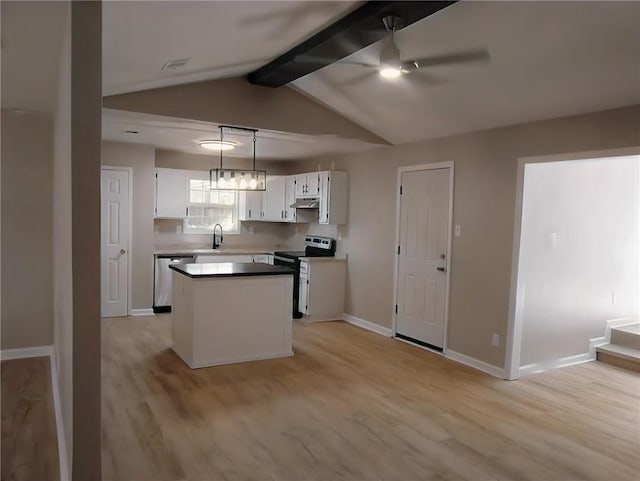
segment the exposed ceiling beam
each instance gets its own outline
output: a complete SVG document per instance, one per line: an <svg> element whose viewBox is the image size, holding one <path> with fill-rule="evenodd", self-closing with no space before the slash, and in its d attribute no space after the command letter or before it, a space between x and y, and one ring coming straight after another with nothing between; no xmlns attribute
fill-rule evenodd
<svg viewBox="0 0 640 481"><path fill-rule="evenodd" d="M457 2L455 1L369 1L349 14L264 66L248 74L248 82L257 85L271 87L279 87L326 66L368 46L384 38L388 34L381 19L389 14L400 17L404 27L431 15ZM327 59L323 62L297 62L296 58L302 55Z"/></svg>

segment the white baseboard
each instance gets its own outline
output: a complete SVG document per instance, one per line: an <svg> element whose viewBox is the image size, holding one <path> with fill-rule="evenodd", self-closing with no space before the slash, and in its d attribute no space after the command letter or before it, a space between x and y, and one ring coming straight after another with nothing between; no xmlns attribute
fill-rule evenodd
<svg viewBox="0 0 640 481"><path fill-rule="evenodd" d="M130 314L132 316L151 316L155 315L153 309L151 308L144 308L140 309L131 309Z"/></svg>
<svg viewBox="0 0 640 481"><path fill-rule="evenodd" d="M343 320L348 323L356 326L376 333L382 335L386 337L392 337L393 333L391 329L385 327L380 325L345 313L343 316Z"/></svg>
<svg viewBox="0 0 640 481"><path fill-rule="evenodd" d="M505 373L504 369L487 363L449 349L444 352L445 357L456 362L463 364L498 378L501 379L505 379Z"/></svg>
<svg viewBox="0 0 640 481"><path fill-rule="evenodd" d="M40 346L24 348L10 349L5 349L0 351L0 359L3 360L19 359L37 357L48 357L52 356L53 352L53 345L47 345L45 346Z"/></svg>
<svg viewBox="0 0 640 481"><path fill-rule="evenodd" d="M535 363L519 367L521 376L547 371L552 369L590 362L596 360L595 351L595 346L593 353L589 352L565 357L549 361L539 363Z"/></svg>
<svg viewBox="0 0 640 481"><path fill-rule="evenodd" d="M57 436L59 460L60 476L60 481L70 481L67 453L66 437L65 435L60 392L55 351L52 350L50 359L52 390L56 423Z"/></svg>

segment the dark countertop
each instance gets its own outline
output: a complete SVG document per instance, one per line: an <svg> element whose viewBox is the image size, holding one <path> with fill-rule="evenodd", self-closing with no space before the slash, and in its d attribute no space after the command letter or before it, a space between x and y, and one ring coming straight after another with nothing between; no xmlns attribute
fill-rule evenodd
<svg viewBox="0 0 640 481"><path fill-rule="evenodd" d="M296 271L286 266L275 265L270 265L262 263L205 263L201 264L177 264L171 265L168 267L188 277L193 278L228 277L245 276L291 275Z"/></svg>

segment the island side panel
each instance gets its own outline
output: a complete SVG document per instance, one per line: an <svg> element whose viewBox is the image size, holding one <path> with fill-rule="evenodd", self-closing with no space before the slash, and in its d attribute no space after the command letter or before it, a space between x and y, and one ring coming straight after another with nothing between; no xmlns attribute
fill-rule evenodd
<svg viewBox="0 0 640 481"><path fill-rule="evenodd" d="M272 276L209 278L193 279L194 333L193 363L192 367L201 367L255 360L289 356L293 355L292 346L292 304L293 276L288 275Z"/></svg>
<svg viewBox="0 0 640 481"><path fill-rule="evenodd" d="M172 307L173 329L173 349L190 367L194 367L193 350L194 329L193 322L193 283L191 279L173 270L172 275L173 294Z"/></svg>

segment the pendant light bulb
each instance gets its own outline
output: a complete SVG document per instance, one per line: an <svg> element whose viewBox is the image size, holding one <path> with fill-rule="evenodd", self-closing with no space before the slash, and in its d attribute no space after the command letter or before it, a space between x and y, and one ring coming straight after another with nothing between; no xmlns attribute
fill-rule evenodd
<svg viewBox="0 0 640 481"><path fill-rule="evenodd" d="M230 189L234 189L236 188L236 184L235 173L233 172L231 172L229 181L228 182L228 186Z"/></svg>
<svg viewBox="0 0 640 481"><path fill-rule="evenodd" d="M257 187L257 181L254 175L252 175L252 177L249 182L249 188L255 190Z"/></svg>
<svg viewBox="0 0 640 481"><path fill-rule="evenodd" d="M247 187L247 182L245 178L245 174L244 171L241 175L241 179L239 183L239 188L243 190L245 190Z"/></svg>
<svg viewBox="0 0 640 481"><path fill-rule="evenodd" d="M218 189L222 188L225 184L224 171L220 171L217 186Z"/></svg>

